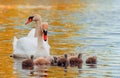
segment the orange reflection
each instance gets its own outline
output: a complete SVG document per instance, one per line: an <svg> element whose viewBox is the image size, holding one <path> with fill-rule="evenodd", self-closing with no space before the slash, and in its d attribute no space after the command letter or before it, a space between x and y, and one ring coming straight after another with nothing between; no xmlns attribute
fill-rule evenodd
<svg viewBox="0 0 120 78"><path fill-rule="evenodd" d="M82 8L85 7L85 4L81 2L79 5L76 0L73 1L73 3L68 3L64 4L64 0L62 5L62 0L60 5L58 2L59 1L50 0L47 2L45 1L41 2L38 0L35 3L34 0L29 1L23 0L1 0L0 3L0 24L0 44L0 58L0 78L8 78L12 77L13 78L17 78L19 75L19 73L14 70L13 67L13 61L9 56L13 51L12 46L12 42L13 36L21 37L26 35L29 31L29 29L24 29L25 26L24 23L28 16L32 14L36 13L40 14L44 19L42 20L49 19L49 24L55 27L60 26L64 28L65 29L53 29L50 31L54 32L58 33L58 34L54 34L50 36L49 37L49 43L51 46L51 54L61 55L65 53L67 53L74 52L74 48L82 44L76 44L78 43L73 44L72 41L67 40L67 38L78 36L78 35L80 35L73 32L80 30L78 29L82 29L82 26L78 26L70 22L69 22L65 24L61 22L64 19L57 19L61 17L59 13L60 12L55 12L58 10L63 11L61 10L72 11L82 11ZM65 76L66 74L63 68L53 67L52 69L52 67L48 70L55 71L60 71L55 74L54 72L50 73L48 78L54 77L61 78L61 76ZM69 72L68 70L68 74L66 77L74 77L79 73L71 74L73 73L71 69ZM35 27L34 23L29 26L30 28ZM62 15L63 17L68 15L68 13L65 13ZM56 19L58 20L51 21L52 18ZM63 32L64 33L60 34L59 33ZM19 27L21 28L16 28ZM51 12L48 12L49 11Z"/></svg>

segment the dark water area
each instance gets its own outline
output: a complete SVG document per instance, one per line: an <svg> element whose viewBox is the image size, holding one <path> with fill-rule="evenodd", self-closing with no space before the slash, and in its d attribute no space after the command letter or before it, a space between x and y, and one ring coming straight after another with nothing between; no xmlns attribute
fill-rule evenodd
<svg viewBox="0 0 120 78"><path fill-rule="evenodd" d="M49 38L49 43L51 47L51 55L62 55L66 53L68 54L72 53L76 53L77 54L81 52L83 54L83 58L84 62L81 69L79 69L76 67L70 67L68 68L68 72L64 72L64 69L60 67L49 66L47 74L49 75L46 77L39 77L42 78L119 78L120 76L120 43L120 1L118 0L91 0L93 1L87 0L67 0L63 1L43 0L35 0L37 1L31 0L32 1L24 0L18 0L14 1L6 0L7 1L1 0L0 3L0 57L0 78L39 78L38 73L38 72L34 75L30 75L30 71L28 70L23 70L21 67L21 60L15 59L10 58L9 55L13 53L13 46L12 48L13 37L16 36L19 38L26 36L31 29L35 27L35 23L31 23L30 25L26 26L24 24L27 18L32 14L39 14L42 16L43 20L49 23L49 30L48 34ZM86 65L85 60L90 56L96 56L97 58L97 64L95 68L91 68L91 67ZM44 74L43 71L42 74Z"/></svg>

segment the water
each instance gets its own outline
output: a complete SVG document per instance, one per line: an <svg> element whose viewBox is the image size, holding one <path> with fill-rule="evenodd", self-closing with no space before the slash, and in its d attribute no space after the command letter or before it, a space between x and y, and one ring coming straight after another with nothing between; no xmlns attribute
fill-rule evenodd
<svg viewBox="0 0 120 78"><path fill-rule="evenodd" d="M0 78L39 78L38 73L35 73L35 75L30 75L30 71L21 69L21 60L13 59L8 56L13 52L12 44L13 38L13 36L17 36L17 38L19 38L27 35L27 34L31 29L35 27L35 23L32 23L27 26L24 25L25 22L29 15L36 13L41 15L43 19L43 21L47 21L49 24L49 43L51 47L51 54L54 55L62 55L65 53L69 54L70 53L79 53L79 52L83 53L83 60L85 61L88 56L93 56L93 55L97 56L97 60L98 59L96 68L92 68L83 63L82 68L80 69L70 67L68 68L68 72L65 72L63 68L57 67L49 67L47 72L48 76L47 78L101 78L119 78L120 76L120 59L119 61L120 54L119 50L120 44L120 21L119 23L120 17L120 4L119 0L83 0L85 1L79 0L73 0L75 1L68 0L57 2L59 1L51 1L53 0L45 1L47 0L42 1L36 0L37 1L31 0L32 1L22 0L11 1L7 0L8 1L1 0L0 3L0 58Z"/></svg>

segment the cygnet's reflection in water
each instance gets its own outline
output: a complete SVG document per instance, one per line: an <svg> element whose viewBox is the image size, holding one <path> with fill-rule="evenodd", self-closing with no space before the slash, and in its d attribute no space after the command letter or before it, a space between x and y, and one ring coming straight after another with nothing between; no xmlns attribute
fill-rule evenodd
<svg viewBox="0 0 120 78"><path fill-rule="evenodd" d="M79 72L80 75L82 72L83 69L84 71L84 68L82 68L83 62L81 56L81 54L78 54L78 56L72 56L68 58L67 57L66 53L63 57L59 57L53 58L54 59L50 61L46 58L41 57L34 60L33 61L33 57L29 58L30 59L25 59L15 58L14 61L14 68L21 78L22 77L26 77L30 78L28 77L32 76L36 78L36 77L38 78L42 78L40 77L45 78L50 76L52 75L50 74L54 74L57 72L53 73L50 73L54 71L65 72L65 75L63 76L68 76L70 71L71 71L72 68L72 71ZM91 68L96 68L97 62L93 63L94 60L92 58L92 62L90 58L89 58L88 62L90 59L90 63L86 62L86 65ZM51 69L53 66L53 68L55 67L65 69L61 71L56 69ZM57 58L59 60L56 60L56 59ZM55 61L55 65L54 63ZM77 67L77 71L76 69ZM52 76L53 77L55 75Z"/></svg>
<svg viewBox="0 0 120 78"><path fill-rule="evenodd" d="M39 78L43 77L43 78L48 76L48 73L46 72L50 72L48 70L49 66L47 65L38 65L40 66L35 66L35 68L37 76L35 77Z"/></svg>
<svg viewBox="0 0 120 78"><path fill-rule="evenodd" d="M85 64L90 68L97 68L97 64Z"/></svg>
<svg viewBox="0 0 120 78"><path fill-rule="evenodd" d="M26 69L28 68L23 69L22 64L23 59L19 58L15 59L13 57L14 63L13 67L16 72L17 73L18 73L20 77L29 77L29 76L34 69Z"/></svg>
<svg viewBox="0 0 120 78"><path fill-rule="evenodd" d="M16 59L13 58L14 62L14 66L13 67L17 74L18 73L20 77L21 78L21 77L25 77L29 78L30 76L34 76L38 78L44 77L48 76L47 71L48 73L48 68L51 66L47 65L34 65L34 67L32 68L27 67L29 68L26 67L22 67L22 63L24 59L25 60L26 59L16 58L18 59L14 58Z"/></svg>

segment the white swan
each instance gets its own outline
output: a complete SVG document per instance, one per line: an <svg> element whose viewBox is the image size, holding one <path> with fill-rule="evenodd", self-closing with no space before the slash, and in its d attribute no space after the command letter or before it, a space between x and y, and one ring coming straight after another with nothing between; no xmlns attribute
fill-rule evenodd
<svg viewBox="0 0 120 78"><path fill-rule="evenodd" d="M27 24L33 21L35 21L37 24L35 29L32 29L26 37L21 37L23 38L18 39L15 37L14 36L13 47L13 51L14 49L13 56L16 57L31 57L29 56L34 55L34 57L41 57L39 56L45 57L49 57L50 55L50 47L48 43L47 32L48 27L48 23L41 23L41 19L40 15L36 14L34 15L29 17L27 22L25 23Z"/></svg>

